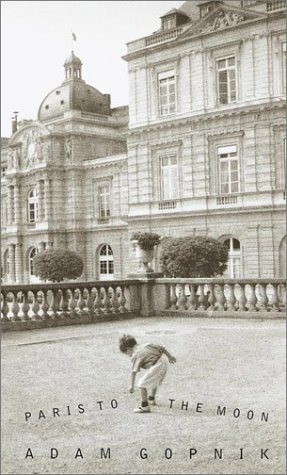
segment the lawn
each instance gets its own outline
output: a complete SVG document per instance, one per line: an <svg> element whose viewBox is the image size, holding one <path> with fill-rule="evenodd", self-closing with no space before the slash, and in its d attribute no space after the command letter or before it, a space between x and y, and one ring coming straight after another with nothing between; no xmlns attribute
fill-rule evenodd
<svg viewBox="0 0 287 475"><path fill-rule="evenodd" d="M3 334L2 339L2 474L124 474L128 473L173 474L284 474L285 468L285 322L281 320L250 321L231 319L146 318L133 320ZM169 371L158 395L158 403L149 414L136 414L132 411L140 402L139 391L129 395L130 359L118 351L118 339L124 333L133 334L140 342L149 341L162 344L177 358L177 364L169 366ZM216 414L219 406L226 409L225 415Z"/></svg>

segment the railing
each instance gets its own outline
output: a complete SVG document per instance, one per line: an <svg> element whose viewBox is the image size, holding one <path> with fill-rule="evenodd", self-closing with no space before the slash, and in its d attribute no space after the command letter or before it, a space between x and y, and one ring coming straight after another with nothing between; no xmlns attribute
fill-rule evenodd
<svg viewBox="0 0 287 475"><path fill-rule="evenodd" d="M167 286L166 303L166 310L178 312L182 311L191 313L208 312L216 312L226 313L226 316L235 315L241 313L257 313L259 318L261 313L271 312L271 313L285 312L286 300L285 279L257 279L253 280L223 279L157 279L157 283Z"/></svg>
<svg viewBox="0 0 287 475"><path fill-rule="evenodd" d="M107 320L107 317L114 318L119 318L125 316L131 316L132 312L139 311L139 305L140 299L138 293L138 286L137 281L108 281L100 282L71 283L51 284L17 285L13 286L7 285L2 286L1 291L1 322L15 322L44 321L51 320L56 324L63 320L75 320L76 323L81 323L81 320L88 321Z"/></svg>
<svg viewBox="0 0 287 475"><path fill-rule="evenodd" d="M176 201L172 200L168 200L170 201L165 201L159 202L159 206L158 204L159 210L174 209L176 208Z"/></svg>
<svg viewBox="0 0 287 475"><path fill-rule="evenodd" d="M286 9L286 1L280 0L273 0L275 1L271 1L267 2L267 12L272 12L274 11Z"/></svg>
<svg viewBox="0 0 287 475"><path fill-rule="evenodd" d="M178 28L172 29L167 31L163 31L156 34L151 35L147 37L144 37L134 41L128 43L127 45L128 53L131 53L145 48L146 47L172 40L177 38L182 32L182 28L180 27Z"/></svg>
<svg viewBox="0 0 287 475"><path fill-rule="evenodd" d="M169 30L147 37L145 42L147 47L156 44L175 39L181 34L182 30L182 28L177 28L175 29Z"/></svg>
<svg viewBox="0 0 287 475"><path fill-rule="evenodd" d="M155 278L158 274L149 273L144 276L140 274L133 280L62 283L56 284L11 285L3 285L1 289L1 318L3 331L10 330L41 328L45 327L86 323L144 316L168 315L175 316L210 316L236 318L265 318L284 317L286 302L285 279L279 279L202 279L177 279Z"/></svg>
<svg viewBox="0 0 287 475"><path fill-rule="evenodd" d="M237 196L235 195L226 195L228 196L223 196L217 197L217 199L216 201L217 205L222 205L237 204Z"/></svg>

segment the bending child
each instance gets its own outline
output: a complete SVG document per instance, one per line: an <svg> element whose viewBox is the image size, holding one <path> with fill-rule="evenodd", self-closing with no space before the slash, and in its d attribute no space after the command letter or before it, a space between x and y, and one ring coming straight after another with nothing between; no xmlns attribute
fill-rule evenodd
<svg viewBox="0 0 287 475"><path fill-rule="evenodd" d="M142 400L140 406L133 411L141 414L150 412L150 405L156 405L155 397L158 387L162 382L167 372L168 361L172 364L176 362L176 359L162 346L150 343L142 344L138 344L135 338L130 335L123 335L120 339L119 347L122 352L130 356L132 361L131 385L129 391L133 394L136 376L136 374L142 369L148 370L138 379L138 387L140 388Z"/></svg>

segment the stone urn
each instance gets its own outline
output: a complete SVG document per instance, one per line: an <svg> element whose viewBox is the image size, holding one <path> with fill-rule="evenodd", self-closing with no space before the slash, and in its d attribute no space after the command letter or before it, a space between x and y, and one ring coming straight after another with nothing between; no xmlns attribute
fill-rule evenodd
<svg viewBox="0 0 287 475"><path fill-rule="evenodd" d="M135 257L136 257L140 265L140 267L137 272L147 274L154 273L154 270L149 266L154 257L154 248L159 244L160 240L160 236L156 233L150 232L144 231L146 232L136 232L132 235L131 239L135 253Z"/></svg>
<svg viewBox="0 0 287 475"><path fill-rule="evenodd" d="M150 250L145 250L141 248L140 248L137 243L136 248L136 256L140 263L142 263L144 268L144 272L149 273L154 271L149 265L153 259L154 255L154 249Z"/></svg>

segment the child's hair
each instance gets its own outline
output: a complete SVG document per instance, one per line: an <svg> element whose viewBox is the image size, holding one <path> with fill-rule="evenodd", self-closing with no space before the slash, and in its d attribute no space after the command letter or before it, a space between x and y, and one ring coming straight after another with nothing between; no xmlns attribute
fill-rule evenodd
<svg viewBox="0 0 287 475"><path fill-rule="evenodd" d="M119 347L121 352L126 353L127 349L129 348L133 348L137 343L136 339L133 336L129 335L124 335L120 338L119 343Z"/></svg>

